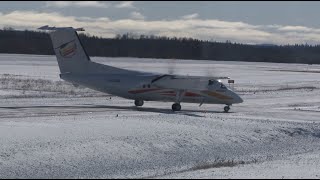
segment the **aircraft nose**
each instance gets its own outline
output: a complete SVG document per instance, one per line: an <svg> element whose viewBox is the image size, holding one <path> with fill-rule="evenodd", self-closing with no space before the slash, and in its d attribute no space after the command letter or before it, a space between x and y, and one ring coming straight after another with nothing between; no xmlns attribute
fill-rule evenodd
<svg viewBox="0 0 320 180"><path fill-rule="evenodd" d="M239 100L238 98L238 103L243 103L244 102L242 98L239 96L238 95Z"/></svg>
<svg viewBox="0 0 320 180"><path fill-rule="evenodd" d="M233 100L233 104L236 104L244 102L243 101L243 100L239 95L232 91L231 94L232 92Z"/></svg>
<svg viewBox="0 0 320 180"><path fill-rule="evenodd" d="M236 95L234 99L234 103L242 103L243 101L243 99L238 95Z"/></svg>

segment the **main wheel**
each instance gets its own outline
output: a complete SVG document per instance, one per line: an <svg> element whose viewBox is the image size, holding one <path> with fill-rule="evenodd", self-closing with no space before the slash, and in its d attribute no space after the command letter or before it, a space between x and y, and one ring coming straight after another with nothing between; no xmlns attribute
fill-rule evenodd
<svg viewBox="0 0 320 180"><path fill-rule="evenodd" d="M229 112L230 108L229 106L225 106L224 108L224 112L227 113Z"/></svg>
<svg viewBox="0 0 320 180"><path fill-rule="evenodd" d="M135 105L136 106L143 106L144 102L143 100L136 100L134 101Z"/></svg>
<svg viewBox="0 0 320 180"><path fill-rule="evenodd" d="M172 110L175 111L180 111L181 109L181 105L178 103L176 103L172 105Z"/></svg>

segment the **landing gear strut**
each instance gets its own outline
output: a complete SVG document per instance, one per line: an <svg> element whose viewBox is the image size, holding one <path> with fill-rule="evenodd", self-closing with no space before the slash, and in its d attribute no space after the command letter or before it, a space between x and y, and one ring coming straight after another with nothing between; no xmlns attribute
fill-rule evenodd
<svg viewBox="0 0 320 180"><path fill-rule="evenodd" d="M135 105L136 106L143 106L144 102L143 100L136 100L134 101Z"/></svg>
<svg viewBox="0 0 320 180"><path fill-rule="evenodd" d="M179 111L181 110L181 106L180 103L182 100L184 96L186 91L184 90L178 90L180 91L176 91L175 103L172 105L172 110L175 111Z"/></svg>
<svg viewBox="0 0 320 180"><path fill-rule="evenodd" d="M174 103L172 106L172 110L175 111L180 111L181 109L181 105L178 103Z"/></svg>
<svg viewBox="0 0 320 180"><path fill-rule="evenodd" d="M224 107L224 112L227 113L229 112L230 108L230 106L228 105Z"/></svg>

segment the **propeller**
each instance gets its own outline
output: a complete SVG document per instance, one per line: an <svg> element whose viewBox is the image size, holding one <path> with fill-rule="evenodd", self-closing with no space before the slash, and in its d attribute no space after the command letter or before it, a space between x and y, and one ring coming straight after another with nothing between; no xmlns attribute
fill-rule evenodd
<svg viewBox="0 0 320 180"><path fill-rule="evenodd" d="M168 74L171 75L175 74L176 70L176 59L169 59L168 64Z"/></svg>
<svg viewBox="0 0 320 180"><path fill-rule="evenodd" d="M217 76L214 66L210 64L205 64L205 67L201 68L200 71L199 75L202 76L211 77L215 77ZM167 73L170 75L176 75L177 73L177 59L169 59L167 62Z"/></svg>
<svg viewBox="0 0 320 180"><path fill-rule="evenodd" d="M205 76L210 77L217 77L218 75L216 73L214 66L207 65L205 68L206 73Z"/></svg>

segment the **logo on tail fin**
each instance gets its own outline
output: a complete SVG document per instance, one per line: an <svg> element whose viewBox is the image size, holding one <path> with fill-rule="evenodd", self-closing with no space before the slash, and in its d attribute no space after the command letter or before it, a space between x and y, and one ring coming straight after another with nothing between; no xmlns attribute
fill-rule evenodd
<svg viewBox="0 0 320 180"><path fill-rule="evenodd" d="M66 58L70 58L71 57L75 54L77 47L74 39L73 41L66 43L60 46L60 47L59 51L61 56Z"/></svg>

